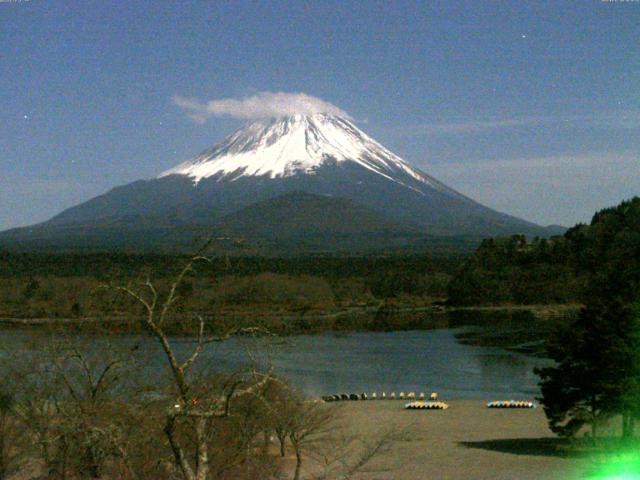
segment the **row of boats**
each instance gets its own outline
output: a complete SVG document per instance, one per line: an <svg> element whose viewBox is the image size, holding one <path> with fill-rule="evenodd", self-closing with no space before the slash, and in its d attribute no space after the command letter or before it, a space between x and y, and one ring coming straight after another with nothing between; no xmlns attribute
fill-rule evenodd
<svg viewBox="0 0 640 480"><path fill-rule="evenodd" d="M501 401L492 401L487 404L487 408L536 408L536 404L530 401L508 400Z"/></svg>
<svg viewBox="0 0 640 480"><path fill-rule="evenodd" d="M356 394L357 393L345 394L347 393L323 396L321 397L325 402L367 400L406 400L404 399L413 400L417 399L420 400L425 400L426 398L424 393L421 392L417 397L415 392L410 392L405 395L405 393L401 392L396 396L396 392L392 392L387 396L386 392L382 392L378 397L377 392L373 392L370 396L366 393ZM429 400L434 401L438 400L438 393L430 393Z"/></svg>
<svg viewBox="0 0 640 480"><path fill-rule="evenodd" d="M438 401L416 401L405 404L404 409L418 409L423 410L421 409L432 410L444 410L448 408L448 404L444 402Z"/></svg>
<svg viewBox="0 0 640 480"><path fill-rule="evenodd" d="M443 410L449 408L446 403L438 401L438 394L434 392L429 397L428 401L422 391L417 397L413 391L406 394L402 391L396 396L396 392L391 392L388 396L383 391L379 397L375 391L370 396L366 393L356 394L357 393L345 394L347 393L333 395L323 396L322 400L326 402L347 401L376 400L414 400L404 405L406 409L438 409ZM522 400L498 400L487 402L487 408L537 408L534 402Z"/></svg>
<svg viewBox="0 0 640 480"><path fill-rule="evenodd" d="M487 408L536 408L536 404L530 401L510 400L504 401L492 401L487 404ZM405 404L405 409L438 409L443 410L448 408L447 403L435 401L415 401Z"/></svg>

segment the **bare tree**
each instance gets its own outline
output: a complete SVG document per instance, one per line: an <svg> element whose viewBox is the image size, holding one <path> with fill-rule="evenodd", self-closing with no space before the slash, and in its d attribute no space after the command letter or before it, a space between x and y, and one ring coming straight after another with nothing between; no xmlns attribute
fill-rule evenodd
<svg viewBox="0 0 640 480"><path fill-rule="evenodd" d="M271 372L261 373L254 367L248 376L234 379L224 384L219 392L211 392L204 398L198 396L197 386L190 373L205 344L212 342L221 342L235 335L257 334L263 330L253 327L232 329L218 336L206 336L205 331L205 323L202 315L194 315L196 333L194 345L190 353L184 358L179 358L166 329L168 318L172 308L178 300L178 291L186 276L192 272L196 263L212 261L204 255L211 243L207 242L196 254L192 256L170 285L166 295L162 295L148 278L141 289L121 286L113 287L137 301L144 307L145 315L143 319L144 324L159 343L167 360L177 395L175 402L166 410L164 432L167 438L177 467L183 477L188 480L204 480L208 478L210 469L209 425L212 420L229 417L234 399L249 395L257 395L272 376ZM192 459L187 450L187 445L192 445L195 453Z"/></svg>
<svg viewBox="0 0 640 480"><path fill-rule="evenodd" d="M306 399L293 388L286 384L280 383L276 385L278 394L275 402L272 394L268 397L269 401L267 406L270 411L270 425L281 434L285 432L295 454L294 480L301 480L304 468L308 477L318 480L347 479L370 468L372 461L387 452L394 442L404 437L405 430L392 429L374 433L365 438L345 432L345 424L341 405L330 404ZM280 442L280 448L284 449L284 442Z"/></svg>
<svg viewBox="0 0 640 480"><path fill-rule="evenodd" d="M124 443L120 419L124 412L117 404L113 393L128 362L126 353L116 352L110 344L99 347L92 340L90 345L84 345L79 337L71 338L57 332L45 346L12 368L13 379L9 382L16 396L12 409L12 418L21 423L26 434L23 450L34 454L45 462L48 478L86 477L98 478L104 473L106 465L115 460L126 463L127 455L122 447Z"/></svg>
<svg viewBox="0 0 640 480"><path fill-rule="evenodd" d="M267 421L268 434L273 433L278 440L280 457L284 458L286 454L286 443L292 428L294 424L293 420L299 409L301 404L299 396L295 390L287 383L282 381L271 381L266 386L263 398L265 399L265 414Z"/></svg>
<svg viewBox="0 0 640 480"><path fill-rule="evenodd" d="M315 480L331 480L336 479L347 480L365 472L372 473L389 472L389 467L372 467L372 462L389 451L394 443L405 439L408 429L398 429L392 428L387 430L382 430L365 438L350 434L344 435L339 433L330 437L315 447L310 453L320 472L311 476Z"/></svg>
<svg viewBox="0 0 640 480"><path fill-rule="evenodd" d="M298 402L297 408L293 411L289 429L289 438L295 452L296 458L296 463L294 475L294 480L299 480L302 469L304 451L310 448L325 438L330 431L331 424L335 417L333 408L317 402Z"/></svg>
<svg viewBox="0 0 640 480"><path fill-rule="evenodd" d="M250 356L250 365L234 373L211 374L198 367L204 347L211 342L222 342L232 337L269 334L258 327L234 327L214 335L209 332L202 315L193 315L192 344L184 351L184 341L171 336L172 308L179 303L181 284L191 273L197 263L211 261L204 255L208 245L189 259L171 282L154 284L148 277L141 285L108 287L138 303L143 311L142 324L160 348L169 371L169 384L155 385L151 395L143 396L135 385L142 385L141 350L117 339L114 349L103 336L75 337L56 332L50 340L30 350L34 356L23 362L12 362L17 401L10 408L10 416L24 426L24 451L45 463L45 477L61 479L99 478L143 479L150 478L181 478L186 480L271 478L287 464L275 455L270 455L270 433L275 432L280 442L281 456L285 455L285 444L289 443L296 456L294 479L299 480L306 465L315 474L321 471L320 451L328 467L323 478L339 478L359 470L382 450L363 444L354 449L355 441L335 443L335 410L332 406L308 401L293 388L273 375L271 369L260 369L261 362ZM344 449L330 454L327 445L344 445ZM0 404L0 434L4 424ZM25 365L24 370L15 367L15 363ZM105 348L95 347L105 340Z"/></svg>

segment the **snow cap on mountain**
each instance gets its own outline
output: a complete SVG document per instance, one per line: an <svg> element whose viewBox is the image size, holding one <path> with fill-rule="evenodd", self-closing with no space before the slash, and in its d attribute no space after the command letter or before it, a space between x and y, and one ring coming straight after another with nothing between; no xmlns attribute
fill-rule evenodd
<svg viewBox="0 0 640 480"><path fill-rule="evenodd" d="M182 175L190 177L197 183L203 179L216 176L219 180L232 181L245 176L265 176L269 178L287 177L299 174L312 174L326 162L352 162L387 179L415 189L404 180L407 176L438 190L449 189L436 180L414 168L361 131L348 119L325 113L318 113L312 115L298 114L282 118L275 118L254 122L230 135L219 144L194 158L164 172L159 176Z"/></svg>

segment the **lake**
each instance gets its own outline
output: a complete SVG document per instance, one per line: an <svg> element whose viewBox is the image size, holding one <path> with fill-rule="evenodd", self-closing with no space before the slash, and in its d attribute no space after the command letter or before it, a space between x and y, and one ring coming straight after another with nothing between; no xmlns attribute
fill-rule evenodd
<svg viewBox="0 0 640 480"><path fill-rule="evenodd" d="M199 360L199 365L216 370L231 370L247 363L249 359L273 365L275 372L287 378L309 395L318 396L337 393L386 392L438 392L442 398L473 399L521 398L531 399L538 394L537 377L533 372L534 367L548 365L549 361L531 353L536 352L550 329L545 323L536 321L527 313L462 312L457 314L448 313L445 323L440 319L435 323L445 328L386 332L326 333L315 335L300 335L271 339L262 338L256 339L238 338L208 345ZM149 380L165 370L165 360L157 344L150 339L137 335L102 337L83 335L80 341L96 355L110 343L129 349L135 346L136 356L144 358L143 376ZM51 337L26 329L0 330L0 342L6 355L13 355L17 352L40 350ZM189 339L174 337L177 352L185 356L193 344Z"/></svg>

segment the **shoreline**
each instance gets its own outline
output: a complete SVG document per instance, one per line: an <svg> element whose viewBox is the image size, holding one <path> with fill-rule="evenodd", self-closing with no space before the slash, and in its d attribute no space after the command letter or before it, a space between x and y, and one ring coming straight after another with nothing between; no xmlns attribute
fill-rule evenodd
<svg viewBox="0 0 640 480"><path fill-rule="evenodd" d="M552 317L578 311L581 305L577 304L521 305L489 305L469 306L425 305L420 306L384 304L384 305L347 307L330 311L266 311L259 312L243 309L231 309L204 313L204 317L215 317L224 319L253 318L287 320L303 319L308 320L327 320L360 315L377 314L409 314L416 313L443 314L459 312L530 312L540 319ZM60 317L20 317L0 316L0 326L31 326L54 325L75 325L105 323L111 323L115 324L131 322L131 317L121 316Z"/></svg>

